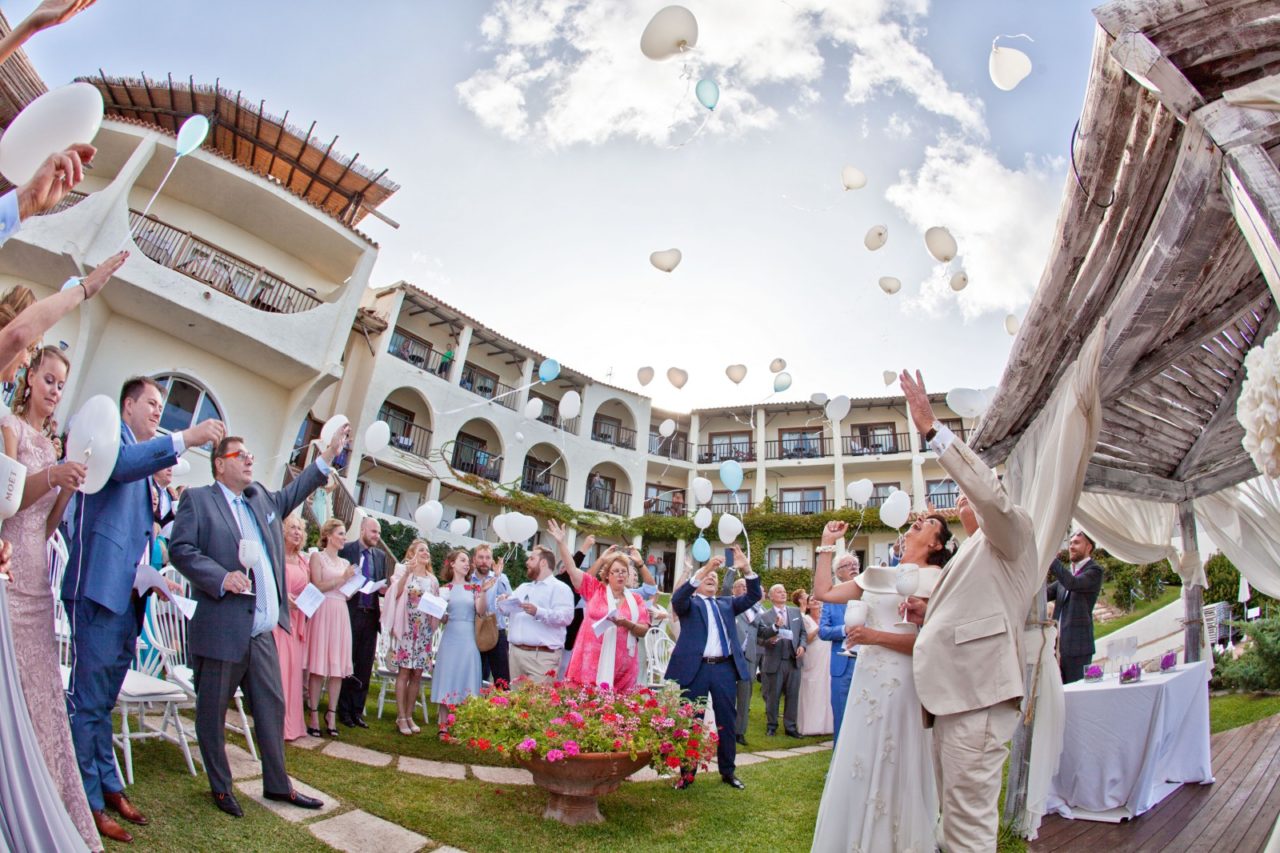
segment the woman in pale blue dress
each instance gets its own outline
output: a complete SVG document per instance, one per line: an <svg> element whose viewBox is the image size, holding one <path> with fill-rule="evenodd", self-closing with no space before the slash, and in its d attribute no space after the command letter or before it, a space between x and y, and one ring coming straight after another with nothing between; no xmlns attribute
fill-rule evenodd
<svg viewBox="0 0 1280 853"><path fill-rule="evenodd" d="M466 550L455 550L446 557L442 565L441 594L448 602L442 639L436 653L432 684L431 701L440 705L438 718L443 736L448 716L448 705L460 703L468 696L478 694L481 688L481 661L475 638L475 620L486 613L486 592L496 579L496 575L483 585L468 584L465 580L469 570L469 558Z"/></svg>

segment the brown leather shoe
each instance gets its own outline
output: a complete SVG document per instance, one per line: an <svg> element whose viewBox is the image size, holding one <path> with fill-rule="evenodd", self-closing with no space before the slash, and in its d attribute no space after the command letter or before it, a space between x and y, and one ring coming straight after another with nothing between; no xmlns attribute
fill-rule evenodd
<svg viewBox="0 0 1280 853"><path fill-rule="evenodd" d="M128 799L122 792L104 792L103 797L106 806L117 813L126 820L138 825L149 825L149 819L142 814Z"/></svg>
<svg viewBox="0 0 1280 853"><path fill-rule="evenodd" d="M93 810L92 815L99 835L121 843L131 843L134 837L102 810Z"/></svg>

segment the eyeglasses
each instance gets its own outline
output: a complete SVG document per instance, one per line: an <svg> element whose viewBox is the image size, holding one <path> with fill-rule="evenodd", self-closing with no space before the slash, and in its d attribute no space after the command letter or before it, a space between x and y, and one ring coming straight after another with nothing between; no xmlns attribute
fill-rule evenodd
<svg viewBox="0 0 1280 853"><path fill-rule="evenodd" d="M225 459L242 458L246 461L251 463L255 459L254 454L244 449L240 449L223 455L219 458Z"/></svg>

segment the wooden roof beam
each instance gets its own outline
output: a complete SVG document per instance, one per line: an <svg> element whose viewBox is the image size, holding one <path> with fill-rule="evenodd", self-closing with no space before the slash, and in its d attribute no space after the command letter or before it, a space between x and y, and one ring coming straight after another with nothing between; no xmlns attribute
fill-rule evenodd
<svg viewBox="0 0 1280 853"><path fill-rule="evenodd" d="M1154 92L1163 104L1180 118L1185 121L1192 112L1203 106L1205 102L1202 96L1173 63L1141 32L1130 28L1117 33L1111 33L1116 39L1109 54L1138 82Z"/></svg>
<svg viewBox="0 0 1280 853"><path fill-rule="evenodd" d="M306 166L302 164L293 157L284 153L274 146L259 142L260 147L272 154L274 162L277 158L286 164L290 165L292 169L301 168L305 171L309 171ZM347 192L324 177L314 176L314 181L325 187L330 189L345 198ZM230 124L220 124L219 126L236 136L248 136L247 132ZM287 181L284 186L289 189Z"/></svg>
<svg viewBox="0 0 1280 853"><path fill-rule="evenodd" d="M1165 21L1210 8L1216 0L1117 0L1094 9L1093 13L1100 26L1113 36L1126 30L1145 31Z"/></svg>
<svg viewBox="0 0 1280 853"><path fill-rule="evenodd" d="M1179 481L1124 469L1118 469L1092 462L1087 467L1085 478L1084 490L1095 493L1114 494L1176 503L1191 497L1191 491L1187 485Z"/></svg>
<svg viewBox="0 0 1280 853"><path fill-rule="evenodd" d="M1280 169L1260 145L1250 145L1233 150L1227 154L1223 177L1225 194L1244 238L1254 255L1275 301L1280 301Z"/></svg>

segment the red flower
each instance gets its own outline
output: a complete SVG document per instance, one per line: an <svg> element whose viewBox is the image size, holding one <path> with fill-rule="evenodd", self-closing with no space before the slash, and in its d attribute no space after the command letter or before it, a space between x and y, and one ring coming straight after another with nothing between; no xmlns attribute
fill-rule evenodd
<svg viewBox="0 0 1280 853"><path fill-rule="evenodd" d="M676 768L680 767L681 761L677 756L671 755L666 758L666 765L671 768Z"/></svg>
<svg viewBox="0 0 1280 853"><path fill-rule="evenodd" d="M691 758L697 759L699 757L699 753L698 749L694 748L689 748L685 750L685 756Z"/></svg>
<svg viewBox="0 0 1280 853"><path fill-rule="evenodd" d="M650 709L658 707L658 703L655 699L649 698L644 704L645 709Z"/></svg>

